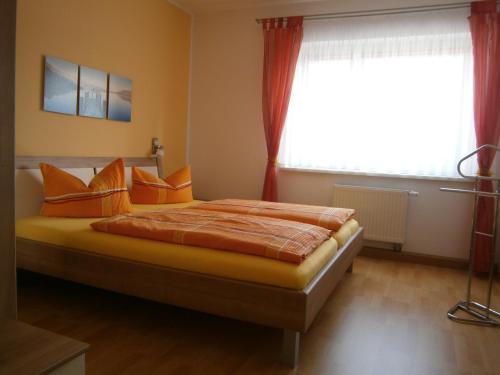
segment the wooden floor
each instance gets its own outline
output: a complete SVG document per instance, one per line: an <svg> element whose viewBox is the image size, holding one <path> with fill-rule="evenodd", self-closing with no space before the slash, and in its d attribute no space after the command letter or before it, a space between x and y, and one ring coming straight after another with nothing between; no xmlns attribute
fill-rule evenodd
<svg viewBox="0 0 500 375"><path fill-rule="evenodd" d="M89 343L90 347L87 357L87 374L338 374L342 375L389 374L417 375L448 374L500 374L500 329L457 324L446 319L446 312L450 306L463 297L466 275L463 271L360 257L355 260L354 273L346 275L330 298L307 334L302 337L299 368L292 370L276 362L282 335L278 330L217 317L116 294L23 272L19 277L19 320ZM500 286L497 282L494 305L500 309Z"/></svg>

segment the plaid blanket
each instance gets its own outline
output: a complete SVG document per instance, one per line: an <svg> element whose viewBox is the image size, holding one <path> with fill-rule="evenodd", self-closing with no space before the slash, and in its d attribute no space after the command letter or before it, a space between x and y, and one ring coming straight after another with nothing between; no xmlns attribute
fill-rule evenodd
<svg viewBox="0 0 500 375"><path fill-rule="evenodd" d="M305 223L320 226L329 230L338 231L344 223L353 217L355 213L354 209L339 208L307 205L250 200L230 199L216 200L203 203L192 208L207 210L243 214L277 218Z"/></svg>
<svg viewBox="0 0 500 375"><path fill-rule="evenodd" d="M300 263L320 245L330 237L330 230L313 225L280 219L211 211L190 208L172 209L150 212L140 212L116 216L92 223L91 227L97 231L180 244L204 247L255 255L293 263Z"/></svg>

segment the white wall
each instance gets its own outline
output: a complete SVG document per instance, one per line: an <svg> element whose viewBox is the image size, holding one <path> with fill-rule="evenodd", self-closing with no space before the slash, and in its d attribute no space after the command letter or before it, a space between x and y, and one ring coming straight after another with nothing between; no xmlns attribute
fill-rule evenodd
<svg viewBox="0 0 500 375"><path fill-rule="evenodd" d="M213 199L227 197L260 199L266 161L266 152L261 113L261 92L263 51L261 28L255 22L255 17L263 17L321 13L327 11L346 11L437 3L443 3L443 0L412 0L398 1L342 0L323 3L316 2L305 5L295 5L218 13L195 15L194 23L190 141L190 158L192 166L194 195L200 199ZM329 205L332 199L332 187L334 183L354 184L412 189L420 193L419 197L411 199L409 213L407 242L402 250L414 252L461 258L467 258L471 217L471 200L468 196L439 192L439 186L468 187L465 183L393 178L323 174L304 172L281 171L279 182L279 196L281 201Z"/></svg>

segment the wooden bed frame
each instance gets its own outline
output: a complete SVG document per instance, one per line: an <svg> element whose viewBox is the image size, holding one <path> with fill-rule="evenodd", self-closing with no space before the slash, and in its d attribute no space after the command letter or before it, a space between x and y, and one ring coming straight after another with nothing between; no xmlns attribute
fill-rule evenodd
<svg viewBox="0 0 500 375"><path fill-rule="evenodd" d="M363 227L358 230L337 253L318 273L303 290L295 290L207 275L94 254L78 250L25 239L17 237L17 264L19 268L113 291L221 316L283 329L284 333L282 361L293 367L297 365L300 333L306 332L329 296L346 271L351 273L353 260L362 248ZM18 157L16 161L16 169L36 169L41 161L63 168L101 168L115 158L96 158ZM156 158L124 158L125 166L162 166Z"/></svg>

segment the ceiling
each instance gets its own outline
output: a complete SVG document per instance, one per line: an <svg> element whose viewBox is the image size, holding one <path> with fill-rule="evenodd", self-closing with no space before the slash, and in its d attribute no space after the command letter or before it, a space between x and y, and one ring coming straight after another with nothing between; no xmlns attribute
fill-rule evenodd
<svg viewBox="0 0 500 375"><path fill-rule="evenodd" d="M170 0L170 2L192 13L202 13L224 11L230 10L260 8L284 5L299 4L320 2L322 0Z"/></svg>

